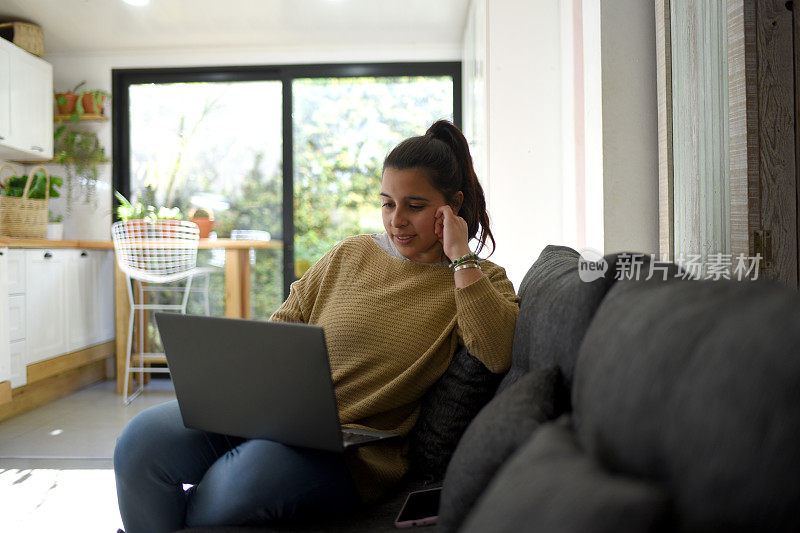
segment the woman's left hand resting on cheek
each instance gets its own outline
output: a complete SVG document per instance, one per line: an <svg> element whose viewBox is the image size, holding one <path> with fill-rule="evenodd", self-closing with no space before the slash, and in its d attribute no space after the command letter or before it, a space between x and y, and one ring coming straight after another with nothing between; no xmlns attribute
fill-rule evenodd
<svg viewBox="0 0 800 533"><path fill-rule="evenodd" d="M468 226L466 221L453 212L449 205L443 205L436 210L435 217L435 232L443 246L443 251L451 262L471 252L468 242Z"/></svg>
<svg viewBox="0 0 800 533"><path fill-rule="evenodd" d="M443 205L437 209L435 216L435 231L443 247L444 252L451 262L470 253L467 222L461 217L454 213L449 205ZM483 274L479 268L469 268L460 270L454 273L454 281L457 288L463 288L478 280Z"/></svg>

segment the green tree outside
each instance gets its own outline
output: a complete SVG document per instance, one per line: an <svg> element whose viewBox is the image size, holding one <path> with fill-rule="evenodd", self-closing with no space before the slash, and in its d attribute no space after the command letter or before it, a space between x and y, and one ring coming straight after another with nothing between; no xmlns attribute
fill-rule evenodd
<svg viewBox="0 0 800 533"><path fill-rule="evenodd" d="M295 273L298 277L339 241L352 234L382 232L379 195L383 159L401 139L422 134L433 121L442 118L453 120L452 79L448 77L399 77L391 78L328 78L298 79L293 82ZM190 109L180 114L174 138L139 149L140 165L136 166L137 147L132 143L132 167L140 179L131 181L132 189L142 195L144 186L150 185L157 201L165 202L170 197L170 207L177 206L185 213L199 194L213 194L223 199L228 208L215 211L215 231L219 237L229 237L233 229L267 230L274 239L282 240L282 169L280 144L261 147L248 136L249 148L242 150L243 139L228 138L216 131L231 112L229 94L238 83L156 84L173 91L173 100L166 105L177 105L175 99L190 85L201 94L195 99L200 110ZM282 250L259 250L251 256L252 317L266 319L283 302ZM224 315L224 287L222 274L211 276L211 315ZM220 266L220 251L200 250L199 264ZM166 109L148 109L148 120L158 122L160 114L175 117ZM191 299L189 312L203 313L200 299ZM157 149L169 152L171 157L159 157L151 152Z"/></svg>

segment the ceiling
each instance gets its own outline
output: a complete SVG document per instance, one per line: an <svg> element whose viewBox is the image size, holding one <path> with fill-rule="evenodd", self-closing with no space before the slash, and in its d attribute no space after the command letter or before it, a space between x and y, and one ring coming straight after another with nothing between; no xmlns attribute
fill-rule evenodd
<svg viewBox="0 0 800 533"><path fill-rule="evenodd" d="M456 46L461 42L470 0L151 0L148 7L133 7L120 0L0 0L0 20L24 20L36 23L44 29L46 54L71 54L165 49L266 47L279 48L429 46L433 47Z"/></svg>

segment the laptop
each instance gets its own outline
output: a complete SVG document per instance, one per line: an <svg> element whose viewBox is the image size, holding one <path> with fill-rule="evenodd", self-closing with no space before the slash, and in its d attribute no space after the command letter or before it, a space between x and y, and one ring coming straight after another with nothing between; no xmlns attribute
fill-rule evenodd
<svg viewBox="0 0 800 533"><path fill-rule="evenodd" d="M289 445L339 452L347 448L366 445L398 436L392 433L356 428L342 428L339 420L323 329L315 325L258 321L166 313L154 313L185 426L210 432L255 439L267 439Z"/></svg>

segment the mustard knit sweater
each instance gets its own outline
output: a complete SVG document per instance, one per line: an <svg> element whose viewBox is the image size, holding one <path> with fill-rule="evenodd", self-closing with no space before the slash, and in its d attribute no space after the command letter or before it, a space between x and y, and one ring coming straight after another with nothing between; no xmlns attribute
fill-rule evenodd
<svg viewBox="0 0 800 533"><path fill-rule="evenodd" d="M518 310L518 299L502 268L488 261L482 261L484 277L464 288L456 290L452 271L445 265L421 264L395 257L386 252L367 234L343 240L323 257L299 280L292 284L289 297L270 320L316 324L324 327L340 419L343 425L376 429L407 435L417 420L422 396L446 370L458 345L463 345L492 372L504 372L509 368L512 341ZM377 499L388 488L400 480L408 469L406 438L393 440L346 451L345 458L362 499L366 501Z"/></svg>

